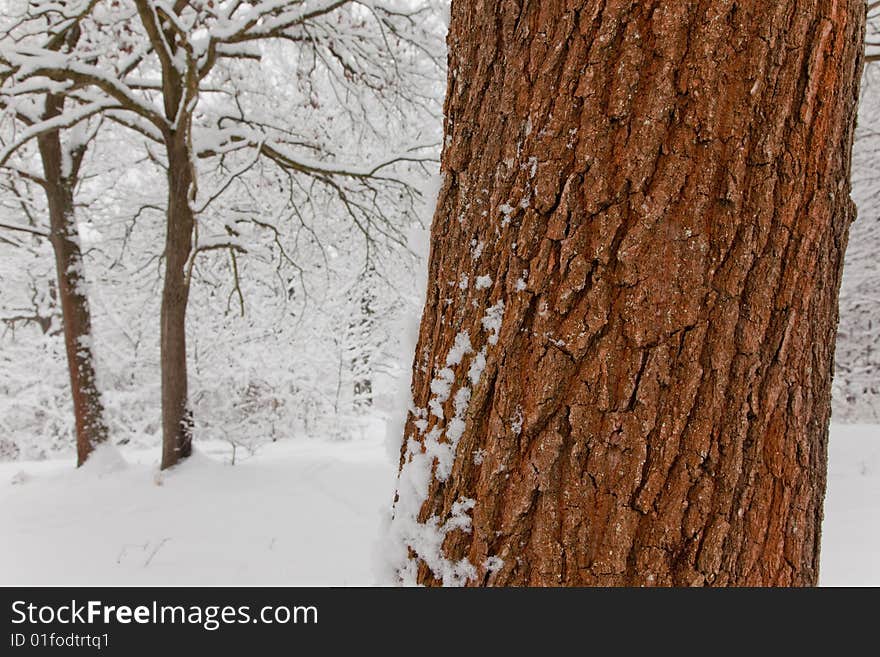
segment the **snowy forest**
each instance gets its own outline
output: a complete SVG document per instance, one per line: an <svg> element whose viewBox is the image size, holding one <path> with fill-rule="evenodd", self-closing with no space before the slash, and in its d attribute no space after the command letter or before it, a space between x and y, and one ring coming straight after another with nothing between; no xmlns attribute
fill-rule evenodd
<svg viewBox="0 0 880 657"><path fill-rule="evenodd" d="M494 116L524 111L512 63L506 77L474 40L480 21L463 1L432 0L0 0L0 508L14 539L4 539L2 583L371 584L551 583L514 565L506 544L483 545L471 523L488 523L483 498L495 483L468 484L460 458L479 466L498 457L474 409L493 394L500 409L516 380L533 380L492 353L503 346L513 361L513 294L535 292L535 255L521 255L531 211L559 217L568 186L545 202L541 186L548 179L540 140L563 124L562 111L533 112L517 146L459 155ZM822 557L822 583L880 583L880 437L880 65L880 3L868 3L857 120L852 149L851 192L859 217L851 224L840 291L831 388L830 463ZM497 267L505 238L459 228L479 219L480 201L453 201L449 171L468 166L474 197L499 195L476 169L488 162L535 180L534 190L493 205L485 221L520 231L509 248L533 273ZM602 15L586 0L579 20L591 22L593 44L608 39L594 63L612 51L619 79L638 66L639 21L652 22L651 48L666 58L657 30L670 21L622 1ZM701 551L686 574L653 568L653 557L634 548L630 561L663 584L756 582L758 568L736 580L719 546L717 562ZM560 2L547 2L543 13L523 2L519 19L496 21L504 36L486 39L513 62L518 40L555 38ZM523 398L506 417L513 436L540 441L555 420ZM831 53L804 67L845 67L847 34L861 34L842 14L827 19L835 45L808 42ZM645 355L636 369L603 370L598 379L635 380L628 411L639 424L638 382L651 376L656 358ZM570 301L560 292L551 308L592 308L588 290L601 278L597 257ZM727 14L745 44L749 27L763 22L760 2ZM597 556L588 572L620 574L583 583L632 584L641 580ZM477 328L440 337L423 323L465 318L472 305ZM807 575L774 569L765 583L802 583L816 577L816 563ZM618 111L609 99L610 133L637 113L637 101ZM818 93L836 99L845 80L828 75ZM487 392L479 383L504 366L511 373ZM634 501L665 485L647 476ZM564 80L577 48L569 44L559 66ZM645 470L665 458L665 447L640 459ZM797 1L804 13L826 11L823 3ZM480 83L488 100L467 113ZM719 526L693 531L708 545ZM589 141L571 129L572 153ZM615 415L618 434L639 431ZM473 263L450 277L452 259ZM500 509L501 526L523 539ZM52 545L70 544L66 557L53 554ZM788 398L789 411L814 396ZM779 74L771 65L747 80ZM559 559L535 553L543 568ZM799 18L781 17L795 35ZM540 517L527 535L542 537ZM687 22L694 32L715 20ZM857 15L863 2L842 2ZM614 205L596 202L595 217ZM529 79L538 90L546 71ZM569 344L561 351L587 359ZM505 126L499 139L518 138Z"/></svg>

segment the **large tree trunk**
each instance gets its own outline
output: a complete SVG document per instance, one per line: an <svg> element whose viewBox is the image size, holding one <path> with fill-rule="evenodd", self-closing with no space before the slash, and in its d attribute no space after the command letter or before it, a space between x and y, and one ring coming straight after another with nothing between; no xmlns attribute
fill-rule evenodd
<svg viewBox="0 0 880 657"><path fill-rule="evenodd" d="M189 290L188 267L191 254L194 217L190 201L194 181L188 141L183 131L175 131L166 136L168 159L168 196L165 259L165 272L161 310L161 375L163 436L162 469L170 467L192 453L192 418L188 403L187 380L187 362L185 321Z"/></svg>
<svg viewBox="0 0 880 657"><path fill-rule="evenodd" d="M849 162L859 83L865 7L862 0L572 1L455 1L452 5L443 182L432 229L429 286L414 367L412 412L406 426L393 532L405 547L397 570L404 582L490 585L813 585L817 582L838 290L849 225L856 214L849 196Z"/></svg>
<svg viewBox="0 0 880 657"><path fill-rule="evenodd" d="M104 408L96 381L92 340L90 307L87 298L85 273L74 209L73 186L86 145L76 152L63 155L59 131L42 134L38 142L44 173L44 190L46 195L50 222L50 240L54 249L58 284L58 295L62 311L64 336L70 379L76 431L77 465L81 466L97 445L107 440L109 432L104 417ZM62 112L64 101L62 97L49 94L46 100L44 118L58 117Z"/></svg>

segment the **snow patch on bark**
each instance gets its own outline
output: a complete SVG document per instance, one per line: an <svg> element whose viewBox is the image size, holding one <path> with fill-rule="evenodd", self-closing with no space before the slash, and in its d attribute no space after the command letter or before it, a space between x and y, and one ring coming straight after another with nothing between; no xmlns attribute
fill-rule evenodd
<svg viewBox="0 0 880 657"><path fill-rule="evenodd" d="M396 582L405 586L417 585L419 560L424 562L444 586L461 586L476 576L476 569L466 558L453 562L444 556L442 547L448 533L454 530L471 532L471 519L469 515L475 504L473 499L463 498L454 503L450 515L444 523L436 514L422 522L418 520L421 510L427 499L432 479L444 480L451 471L455 450L455 445L440 442L441 429L435 427L425 436L423 444L412 438L408 439L406 451L398 480L398 493L390 521L386 551ZM465 395L459 400L466 405Z"/></svg>
<svg viewBox="0 0 880 657"><path fill-rule="evenodd" d="M496 556L491 556L484 560L483 565L487 572L492 573L499 571L503 567L504 561L500 557Z"/></svg>
<svg viewBox="0 0 880 657"><path fill-rule="evenodd" d="M448 400L455 377L454 372L451 368L445 367L439 371L435 377L431 382L430 389L433 395L428 404L432 415L442 420L444 417L443 404Z"/></svg>
<svg viewBox="0 0 880 657"><path fill-rule="evenodd" d="M496 304L487 309L485 314L481 322L484 329L491 333L488 342L492 345L497 344L499 334L503 319L505 305L503 300L499 300Z"/></svg>
<svg viewBox="0 0 880 657"><path fill-rule="evenodd" d="M424 523L413 522L410 539L404 548L406 552L405 558L397 573L400 583L405 586L417 586L418 568L418 560L409 558L409 551L414 552L431 570L444 586L463 586L477 575L476 568L465 558L458 561L449 560L443 555L442 546L448 533L454 530L471 532L471 519L469 515L476 501L469 498L462 498L453 504L451 516L442 524L437 516L433 516ZM394 521L400 527L397 516Z"/></svg>
<svg viewBox="0 0 880 657"><path fill-rule="evenodd" d="M455 370L474 349L468 331L458 332L445 361L445 366L437 372L430 385L432 396L428 403L431 415L442 421L444 417L443 405L452 397L453 415L445 426L440 422L428 431L428 418L418 415L414 425L422 440L408 437L399 477L397 495L389 525L389 543L388 554L397 582L404 585L417 584L418 562L423 561L444 586L464 585L477 574L476 568L466 559L451 561L444 556L442 546L447 534L454 530L469 532L471 528L470 512L475 504L473 499L463 498L453 504L449 517L444 521L435 514L423 522L418 518L427 499L432 480L445 482L452 473L457 447L466 427L466 416L472 393L471 386L463 385L452 394L456 378ZM476 386L486 365L486 346L473 356L467 371L467 381Z"/></svg>
<svg viewBox="0 0 880 657"><path fill-rule="evenodd" d="M510 224L512 215L514 211L513 207L507 203L500 205L499 210L503 215L501 223L502 227L505 227Z"/></svg>
<svg viewBox="0 0 880 657"><path fill-rule="evenodd" d="M443 551L443 544L449 532L456 530L470 532L474 500L464 497L454 503L446 520L435 514L424 520L419 519L434 481L441 483L448 480L453 472L458 445L466 429L467 413L473 391L479 383L486 367L488 346L497 344L504 316L505 304L501 299L486 309L480 326L487 333L486 344L477 352L467 331L462 331L457 334L441 368L436 373L430 384L431 395L427 409L413 409L415 434L407 437L398 481L397 496L389 518L385 553L392 580L402 585L415 585L418 581L419 563L424 563L444 586L463 585L477 576L477 568L465 558L457 561L448 560ZM482 566L492 573L504 564L498 557L490 557ZM457 367L467 365L465 377L456 390ZM452 399L452 417L447 419L443 408ZM485 453L479 451L469 455L476 462L482 461ZM429 414L437 420L431 428ZM465 364L465 358L472 354L470 362Z"/></svg>
<svg viewBox="0 0 880 657"><path fill-rule="evenodd" d="M472 385L476 386L486 366L486 356L487 350L484 346L475 356L472 361L468 373L468 377Z"/></svg>
<svg viewBox="0 0 880 657"><path fill-rule="evenodd" d="M522 408L518 405L517 405L513 419L511 424L511 428L514 434L518 436L522 432L522 428L524 419L523 412Z"/></svg>
<svg viewBox="0 0 880 657"><path fill-rule="evenodd" d="M444 418L443 405L449 398L455 379L455 374L452 367L460 364L465 356L473 351L468 332L464 331L457 334L452 348L448 354L445 362L446 366L440 370L430 384L430 388L433 395L428 404L432 414L441 420Z"/></svg>
<svg viewBox="0 0 880 657"><path fill-rule="evenodd" d="M465 355L471 353L473 349L468 331L462 331L457 334L452 347L446 358L446 366L453 366L461 363Z"/></svg>

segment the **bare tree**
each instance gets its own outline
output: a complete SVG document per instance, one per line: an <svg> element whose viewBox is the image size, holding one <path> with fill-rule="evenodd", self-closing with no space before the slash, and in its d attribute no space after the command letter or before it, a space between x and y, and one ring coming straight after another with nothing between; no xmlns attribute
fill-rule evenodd
<svg viewBox="0 0 880 657"><path fill-rule="evenodd" d="M47 48L5 48L0 53L5 94L25 97L42 84L76 102L67 113L38 122L7 147L5 153L58 126L73 126L97 114L124 125L160 146L167 179L166 226L161 321L163 467L169 467L191 452L192 422L187 390L186 311L195 256L202 251L227 249L232 257L244 248L233 225L224 225L224 234L213 236L200 232L200 219L232 183L262 161L270 162L316 194L328 195L368 239L400 237L383 201L390 194L410 198L416 191L393 171L396 164L430 159L412 147L357 163L345 160L343 153L301 141L284 121L283 113L249 112L247 99L231 83L227 63L260 63L267 42L294 48L295 62L323 80L342 104L353 103L356 111L385 107L423 102L411 89L419 66L410 62L427 60L432 67L439 64L420 11L393 3L348 1L232 2L135 0L134 6L94 1L72 3L103 31L117 36L113 50L74 47L62 55ZM225 181L209 192L202 191L199 180L208 171L229 171Z"/></svg>
<svg viewBox="0 0 880 657"><path fill-rule="evenodd" d="M38 87L25 99L14 93L0 97L0 106L7 115L7 120L19 125L26 135L38 125L45 127L32 133L37 143L41 172L37 174L27 170L27 156L12 160L28 144L26 140L16 139L15 130L11 131L10 143L5 143L0 165L12 179L23 179L41 188L45 196L49 227L45 229L17 224L0 224L0 228L47 237L54 250L57 275L57 296L62 310L63 328L76 430L77 466L82 465L96 446L109 438L102 401L96 382L90 308L87 296L86 278L75 212L74 195L84 157L97 129L98 120L67 132L63 138L66 96ZM47 11L33 15L25 14L0 36L0 40L7 40L17 48L35 47L60 56L74 49L81 36L79 21L81 14L70 14L59 19L59 12ZM26 195L19 199L23 209L28 206L29 200ZM9 187L16 196L18 187Z"/></svg>

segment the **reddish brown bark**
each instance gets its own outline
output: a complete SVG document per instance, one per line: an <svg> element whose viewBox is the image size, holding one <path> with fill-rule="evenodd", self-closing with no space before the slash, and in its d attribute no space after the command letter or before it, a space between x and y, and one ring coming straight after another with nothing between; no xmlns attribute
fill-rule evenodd
<svg viewBox="0 0 880 657"><path fill-rule="evenodd" d="M82 465L96 446L108 438L108 429L104 419L104 408L96 382L92 341L90 306L87 299L85 273L74 209L74 187L86 145L81 146L64 157L59 131L39 135L38 142L44 173L43 187L46 195L50 222L50 238L55 256L58 285L58 297L61 305L65 343L76 429L77 465ZM63 97L49 94L46 98L44 118L48 119L62 115L64 104Z"/></svg>
<svg viewBox="0 0 880 657"><path fill-rule="evenodd" d="M439 434L439 444L455 443L455 458L448 478L435 467L418 521L442 529L442 556L449 564L469 560L476 585L814 585L817 580L838 289L849 225L855 215L848 184L865 12L862 0L498 1L452 2L443 184L433 224L428 293L413 370L414 413L408 419L402 466ZM417 540L407 544L421 584L439 584L441 574ZM472 347L458 363L447 355L465 331ZM487 362L476 385L467 376L482 351ZM497 342L488 307L499 317L499 300L505 304ZM457 415L466 423L458 442L448 429ZM455 408L463 388L472 388L465 412ZM453 376L448 393L438 384L447 365ZM469 529L460 529L463 508L471 518Z"/></svg>

